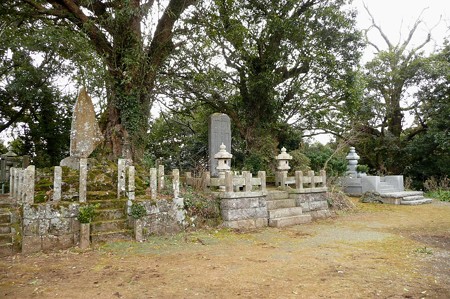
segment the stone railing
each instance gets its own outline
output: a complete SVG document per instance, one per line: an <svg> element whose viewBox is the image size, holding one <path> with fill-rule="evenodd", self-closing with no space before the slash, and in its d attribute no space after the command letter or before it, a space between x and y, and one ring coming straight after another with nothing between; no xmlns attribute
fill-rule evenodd
<svg viewBox="0 0 450 299"><path fill-rule="evenodd" d="M277 186L295 186L295 190L302 193L321 192L327 191L326 182L326 171L321 169L319 175L315 175L314 171L308 171L308 175L304 175L302 171L295 171L295 176L291 177L287 177L287 172L277 172L276 177L276 182Z"/></svg>
<svg viewBox="0 0 450 299"><path fill-rule="evenodd" d="M190 186L195 186L200 187L203 189L213 188L217 188L221 191L228 192L266 192L266 171L259 171L257 177L253 177L251 172L247 171L242 171L241 175L239 173L230 171L226 171L223 178L211 178L209 172L203 172L200 178L191 177L193 175L189 172L185 173L186 184Z"/></svg>

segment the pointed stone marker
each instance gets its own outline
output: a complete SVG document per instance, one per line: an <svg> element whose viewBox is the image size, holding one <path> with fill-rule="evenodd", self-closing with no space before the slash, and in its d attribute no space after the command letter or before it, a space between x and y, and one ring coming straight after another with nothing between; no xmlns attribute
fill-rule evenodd
<svg viewBox="0 0 450 299"><path fill-rule="evenodd" d="M83 87L80 92L74 107L72 118L70 138L70 157L63 159L60 163L61 166L67 166L75 169L79 169L79 162L80 158L87 158L93 151L103 140L103 136L96 120L94 106L90 97L87 93L85 88Z"/></svg>

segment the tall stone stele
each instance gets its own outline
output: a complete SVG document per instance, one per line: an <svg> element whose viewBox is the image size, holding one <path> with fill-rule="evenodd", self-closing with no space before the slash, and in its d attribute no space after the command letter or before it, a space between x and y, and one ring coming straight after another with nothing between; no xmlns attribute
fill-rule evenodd
<svg viewBox="0 0 450 299"><path fill-rule="evenodd" d="M95 110L92 101L85 88L83 87L80 92L74 107L73 111L70 136L70 156L64 159L60 163L61 166L67 166L75 169L79 169L79 164L80 158L88 158L97 146L102 142L104 138L102 134L95 116Z"/></svg>
<svg viewBox="0 0 450 299"><path fill-rule="evenodd" d="M213 177L218 177L219 175L218 170L217 172L218 160L213 156L220 151L220 147L222 144L231 152L231 124L229 116L225 114L221 113L215 113L210 116L208 126L208 137L209 165L210 175Z"/></svg>

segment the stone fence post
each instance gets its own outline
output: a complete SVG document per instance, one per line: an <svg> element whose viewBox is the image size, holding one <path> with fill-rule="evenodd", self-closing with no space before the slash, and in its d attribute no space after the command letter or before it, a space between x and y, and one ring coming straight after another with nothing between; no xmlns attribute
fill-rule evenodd
<svg viewBox="0 0 450 299"><path fill-rule="evenodd" d="M133 166L129 166L128 169L128 191L127 196L128 194L128 199L132 201L135 200L135 167Z"/></svg>
<svg viewBox="0 0 450 299"><path fill-rule="evenodd" d="M233 173L230 171L225 171L225 179L224 177L225 183L225 192L233 192Z"/></svg>
<svg viewBox="0 0 450 299"><path fill-rule="evenodd" d="M80 158L79 177L79 202L84 203L86 202L87 194L87 158Z"/></svg>
<svg viewBox="0 0 450 299"><path fill-rule="evenodd" d="M245 192L249 192L252 191L252 173L249 171L244 171L242 172L244 179L244 190Z"/></svg>
<svg viewBox="0 0 450 299"><path fill-rule="evenodd" d="M15 176L16 168L12 167L10 170L10 178L9 193L9 197L11 198L15 198Z"/></svg>
<svg viewBox="0 0 450 299"><path fill-rule="evenodd" d="M310 188L315 188L315 179L314 175L315 177L314 171L310 170L309 172L308 170L308 175L310 178Z"/></svg>
<svg viewBox="0 0 450 299"><path fill-rule="evenodd" d="M174 198L179 198L180 192L180 177L179 170L177 169L173 169L172 172L172 176L173 194Z"/></svg>
<svg viewBox="0 0 450 299"><path fill-rule="evenodd" d="M164 169L164 165L159 165L158 170L158 189L157 187L158 192L160 192L164 189L165 185Z"/></svg>
<svg viewBox="0 0 450 299"><path fill-rule="evenodd" d="M325 170L321 170L320 173L321 178L322 176L322 186L325 187L327 186L326 181L327 181L326 176L326 172Z"/></svg>
<svg viewBox="0 0 450 299"><path fill-rule="evenodd" d="M150 189L151 199L156 200L157 196L157 169L155 168L151 168L150 171Z"/></svg>
<svg viewBox="0 0 450 299"><path fill-rule="evenodd" d="M62 167L60 166L55 166L54 171L54 175L53 194L53 201L60 201L62 196Z"/></svg>
<svg viewBox="0 0 450 299"><path fill-rule="evenodd" d="M32 204L34 203L35 180L35 166L33 165L29 165L24 171L24 180L22 188L23 196L23 203Z"/></svg>
<svg viewBox="0 0 450 299"><path fill-rule="evenodd" d="M118 178L117 193L117 197L118 199L125 193L126 189L126 159L119 159L118 162Z"/></svg>
<svg viewBox="0 0 450 299"><path fill-rule="evenodd" d="M295 177L296 189L299 190L303 190L303 172L301 171L295 171Z"/></svg>
<svg viewBox="0 0 450 299"><path fill-rule="evenodd" d="M266 172L264 171L258 171L258 178L260 179L261 183L261 191L264 192L266 191Z"/></svg>

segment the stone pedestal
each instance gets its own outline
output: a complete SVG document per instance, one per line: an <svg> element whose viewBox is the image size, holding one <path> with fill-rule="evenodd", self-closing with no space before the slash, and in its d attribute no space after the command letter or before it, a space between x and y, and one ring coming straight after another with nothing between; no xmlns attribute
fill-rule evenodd
<svg viewBox="0 0 450 299"><path fill-rule="evenodd" d="M81 223L80 226L80 241L79 246L81 249L85 249L89 247L90 245L90 223Z"/></svg>
<svg viewBox="0 0 450 299"><path fill-rule="evenodd" d="M134 222L134 232L135 240L139 242L142 242L143 240L143 224L141 219L135 219Z"/></svg>

